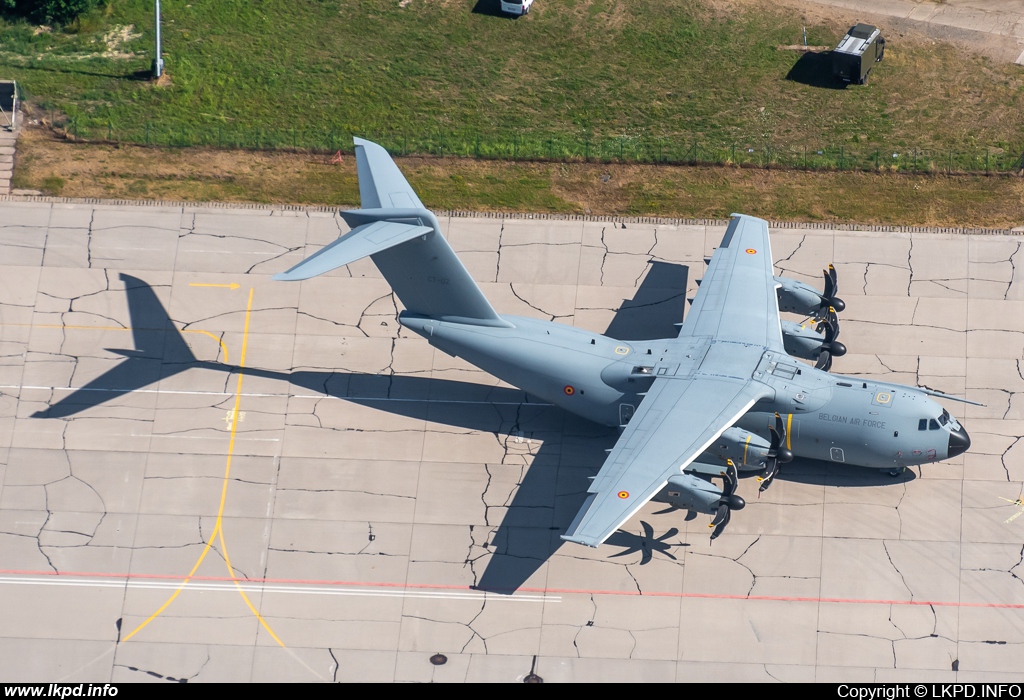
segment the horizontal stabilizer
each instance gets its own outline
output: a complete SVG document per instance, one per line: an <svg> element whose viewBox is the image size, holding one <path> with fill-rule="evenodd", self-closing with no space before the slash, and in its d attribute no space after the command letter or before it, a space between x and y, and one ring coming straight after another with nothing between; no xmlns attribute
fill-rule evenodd
<svg viewBox="0 0 1024 700"><path fill-rule="evenodd" d="M428 210L420 208L374 208L369 209L343 210L339 212L340 216L350 227L354 228L360 225L377 221L386 220L408 223L414 221L422 225L433 225L436 219L433 213Z"/></svg>
<svg viewBox="0 0 1024 700"><path fill-rule="evenodd" d="M356 228L285 272L274 275L273 279L280 281L295 281L308 279L409 241L417 237L433 233L433 228L386 221L377 221Z"/></svg>

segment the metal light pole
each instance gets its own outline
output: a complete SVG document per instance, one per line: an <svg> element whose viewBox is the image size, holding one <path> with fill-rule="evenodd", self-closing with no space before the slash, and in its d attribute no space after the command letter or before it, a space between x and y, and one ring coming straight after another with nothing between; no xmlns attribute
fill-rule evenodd
<svg viewBox="0 0 1024 700"><path fill-rule="evenodd" d="M154 78L160 78L163 72L163 60L161 56L161 37L160 14L160 0L155 0L155 17L156 33L155 56L153 63L153 72Z"/></svg>

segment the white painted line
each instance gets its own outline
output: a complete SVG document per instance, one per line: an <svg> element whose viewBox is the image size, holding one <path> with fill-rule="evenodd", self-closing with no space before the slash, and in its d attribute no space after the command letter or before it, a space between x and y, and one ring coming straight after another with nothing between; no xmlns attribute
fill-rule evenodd
<svg viewBox="0 0 1024 700"><path fill-rule="evenodd" d="M317 394L261 393L243 393L239 395L248 398L288 398L311 399L335 399L356 402L407 402L445 404L528 406L548 407L552 404L528 402L507 402L403 398L344 396ZM152 389L117 389L84 387L80 388L30 385L0 385L0 390L8 389L15 390L37 390L69 393L82 392L101 392L123 394L133 393L142 394L191 395L197 396L234 397L234 392L193 391Z"/></svg>
<svg viewBox="0 0 1024 700"><path fill-rule="evenodd" d="M274 253L276 251L241 251L219 250L214 250L192 249L184 248L178 251L180 252L191 253L198 253L221 254L229 253L233 255L242 254L259 255L263 256Z"/></svg>
<svg viewBox="0 0 1024 700"><path fill-rule="evenodd" d="M191 581L184 586L188 590L227 592L237 591L240 587L244 592L369 597L415 598L453 600L477 600L542 603L547 602L561 602L561 597L542 594L526 594L504 595L482 591L460 590L451 591L408 588L359 588L351 587L239 582L237 586L233 582ZM65 586L87 588L119 588L167 590L175 590L182 586L179 580L160 581L132 579L92 579L57 576L52 577L0 576L0 585Z"/></svg>

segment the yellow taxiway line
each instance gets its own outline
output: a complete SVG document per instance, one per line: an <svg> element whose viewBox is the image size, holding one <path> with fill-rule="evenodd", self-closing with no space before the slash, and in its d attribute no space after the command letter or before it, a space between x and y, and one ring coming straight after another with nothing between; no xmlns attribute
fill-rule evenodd
<svg viewBox="0 0 1024 700"><path fill-rule="evenodd" d="M223 533L223 516L236 438L239 410L241 398L248 338L254 289L250 288L246 312L241 353L238 368L239 368L237 385L232 413L232 423L221 496L215 526L201 554L189 573L166 601L150 616L121 640L128 641L162 613L173 602L192 579L207 555L215 538L219 540L227 569L236 588L251 611L275 641L281 646L285 645L254 606L241 586L231 565Z"/></svg>

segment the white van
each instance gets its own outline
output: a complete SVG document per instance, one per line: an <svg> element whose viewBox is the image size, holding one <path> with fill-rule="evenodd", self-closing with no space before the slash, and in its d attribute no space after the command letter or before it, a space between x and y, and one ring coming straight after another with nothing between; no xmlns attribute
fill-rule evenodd
<svg viewBox="0 0 1024 700"><path fill-rule="evenodd" d="M534 0L500 0L501 10L505 13L515 15L523 15L528 14L531 6Z"/></svg>

